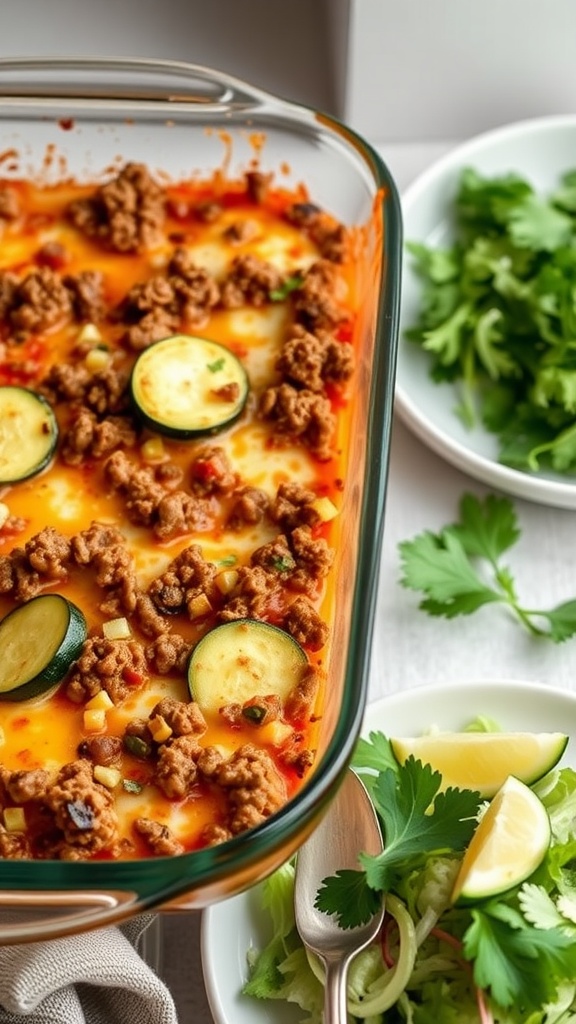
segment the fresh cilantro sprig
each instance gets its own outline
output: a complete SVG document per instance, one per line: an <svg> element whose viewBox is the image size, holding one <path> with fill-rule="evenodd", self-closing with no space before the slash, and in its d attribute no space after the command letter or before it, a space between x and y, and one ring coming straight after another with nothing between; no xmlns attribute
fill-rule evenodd
<svg viewBox="0 0 576 1024"><path fill-rule="evenodd" d="M373 801L383 827L384 851L377 855L360 854L361 871L343 870L324 880L316 896L316 906L321 910L335 916L340 926L345 929L354 927L369 919L381 901L383 893L389 890L404 871L421 862L423 856L434 853L464 850L476 826L480 797L478 793L452 788L440 793L441 774L411 756L403 764L386 768L378 773L370 788ZM381 734L373 734L370 739L376 749L382 743Z"/></svg>
<svg viewBox="0 0 576 1024"><path fill-rule="evenodd" d="M468 427L479 421L499 438L499 460L519 469L536 472L547 467L562 473L576 472L576 348L576 171L567 171L551 195L539 195L531 184L515 173L486 178L470 167L462 172L454 200L455 242L448 248L432 248L417 241L406 244L422 288L417 318L405 335L429 353L431 377L437 381L453 381L460 396L455 411Z"/></svg>
<svg viewBox="0 0 576 1024"><path fill-rule="evenodd" d="M502 561L502 557L516 542L521 534L513 504L506 498L489 495L482 501L470 494L464 494L459 505L460 518L456 523L446 526L437 533L427 531L399 544L401 567L400 585L425 594L418 607L430 615L448 618L471 614L484 605L496 603L506 606L533 636L544 637L558 643L576 634L576 599L563 602L550 609L527 608L519 601L512 572Z"/></svg>
<svg viewBox="0 0 576 1024"><path fill-rule="evenodd" d="M499 1006L506 1008L514 1005L525 1013L541 1010L544 1005L554 999L560 982L576 975L576 946L574 936L557 927L540 927L532 925L519 910L505 902L493 900L471 910L472 922L464 934L463 949L465 957L473 963L474 980L479 987L488 991Z"/></svg>

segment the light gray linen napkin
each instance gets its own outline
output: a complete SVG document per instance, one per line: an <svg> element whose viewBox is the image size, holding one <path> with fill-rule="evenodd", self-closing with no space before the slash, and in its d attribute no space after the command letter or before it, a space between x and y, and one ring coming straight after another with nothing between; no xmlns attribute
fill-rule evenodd
<svg viewBox="0 0 576 1024"><path fill-rule="evenodd" d="M119 927L107 927L72 936L43 942L0 947L0 1024L177 1024L176 1008L169 990L140 954L139 949L144 933L152 923L155 915L140 915Z"/></svg>

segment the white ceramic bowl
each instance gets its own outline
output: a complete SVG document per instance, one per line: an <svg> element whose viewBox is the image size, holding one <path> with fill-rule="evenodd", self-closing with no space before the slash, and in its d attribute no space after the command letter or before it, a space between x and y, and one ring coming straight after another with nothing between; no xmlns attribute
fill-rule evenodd
<svg viewBox="0 0 576 1024"><path fill-rule="evenodd" d="M534 475L506 467L497 461L498 439L480 426L467 430L454 412L456 394L454 386L448 383L438 384L431 380L429 357L419 346L403 338L404 331L417 321L422 286L412 268L409 256L405 256L403 268L403 290L395 408L399 416L420 440L453 465L485 484L512 495L555 507L576 509L576 478L543 472ZM427 169L405 192L402 198L405 241L420 241L432 246L449 244L452 236L452 209L461 170L469 166L488 176L517 171L539 190L552 190L563 173L576 166L576 115L548 117L517 122L480 135L455 148Z"/></svg>
<svg viewBox="0 0 576 1024"><path fill-rule="evenodd" d="M504 730L569 732L570 740L562 762L576 766L576 694L551 688L545 685L516 681L490 681L474 683L456 683L419 687L393 694L369 706L364 718L363 735L367 736L372 731L381 731L389 735L416 735L433 726L448 730L458 730L476 716L484 715L495 720ZM262 910L261 892L259 885L231 899L210 907L203 913L201 946L203 971L209 1004L216 1024L297 1024L302 1015L298 1008L285 1003L256 1000L242 995L242 987L247 975L247 951L252 945L260 949L270 936L269 922Z"/></svg>

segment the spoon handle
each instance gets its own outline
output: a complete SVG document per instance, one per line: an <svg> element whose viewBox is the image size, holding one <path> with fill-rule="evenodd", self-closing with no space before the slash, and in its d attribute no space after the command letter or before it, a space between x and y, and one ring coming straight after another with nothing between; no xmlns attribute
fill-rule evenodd
<svg viewBox="0 0 576 1024"><path fill-rule="evenodd" d="M348 958L339 957L338 959L325 958L325 965L324 1024L346 1024L347 1018L347 988Z"/></svg>

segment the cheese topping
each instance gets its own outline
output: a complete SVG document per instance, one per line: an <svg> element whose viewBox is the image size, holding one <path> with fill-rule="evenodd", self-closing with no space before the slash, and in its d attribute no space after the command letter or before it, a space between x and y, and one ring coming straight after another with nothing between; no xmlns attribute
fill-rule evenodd
<svg viewBox="0 0 576 1024"><path fill-rule="evenodd" d="M43 593L59 594L82 611L88 634L78 658L39 668L37 679L59 674L59 687L24 700L0 699L1 758L0 857L126 859L190 851L249 830L282 807L312 770L334 614L334 551L342 536L341 509L354 368L355 290L349 231L321 210L251 170L241 181L158 183L143 164L128 164L105 185L38 185L23 181L0 182L0 387L24 388L48 404L57 425L57 448L29 476L0 490L0 619ZM206 634L223 623L240 620L278 626L301 650L295 683L287 697L274 662L246 688L245 680L216 708L202 709L188 692L187 673L193 651ZM173 352L167 364L149 359L170 336L197 337L212 353L187 365ZM130 382L140 359L146 367L146 410ZM1 824L13 805L23 808L23 828L7 831ZM12 464L30 462L25 443L10 455ZM249 678L248 656L240 669Z"/></svg>

